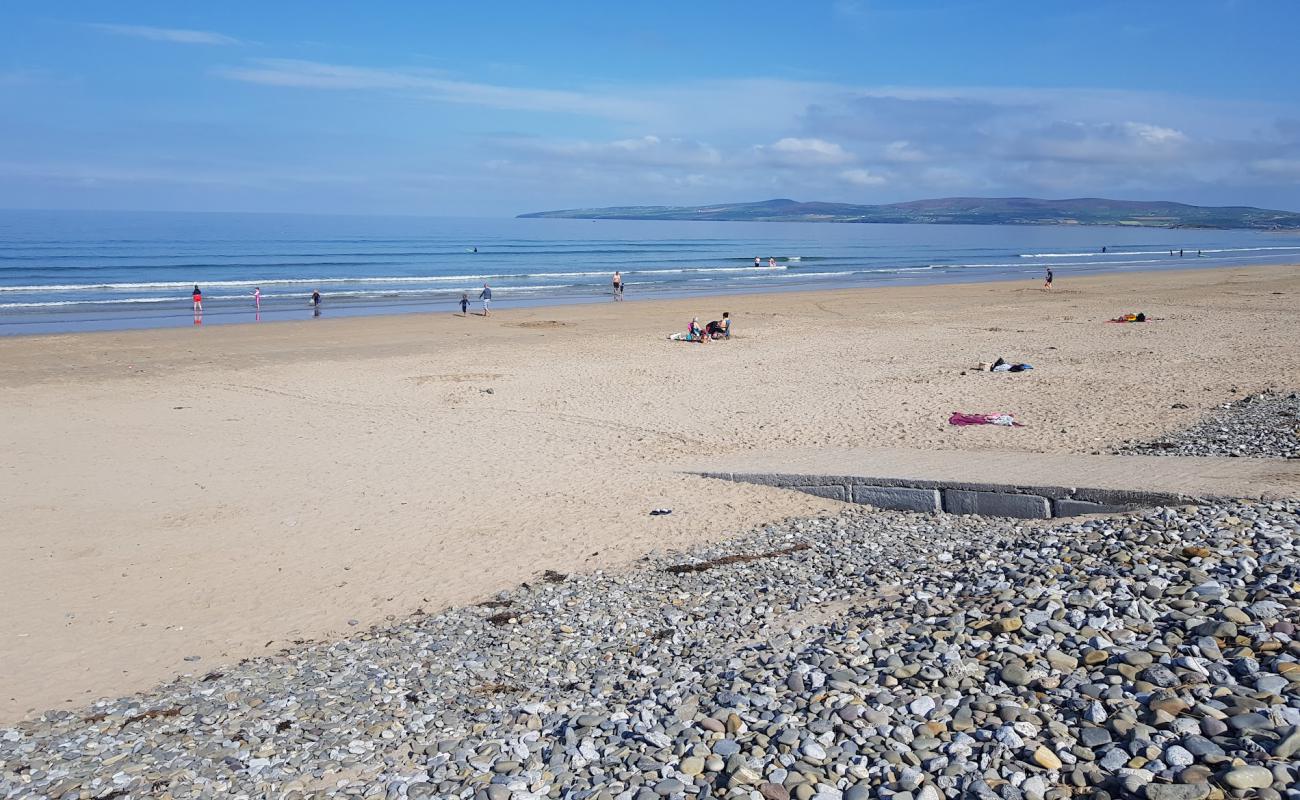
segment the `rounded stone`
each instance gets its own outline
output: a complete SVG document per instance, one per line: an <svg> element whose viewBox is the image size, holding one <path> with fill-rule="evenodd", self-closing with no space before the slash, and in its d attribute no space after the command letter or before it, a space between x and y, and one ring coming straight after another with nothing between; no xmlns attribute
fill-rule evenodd
<svg viewBox="0 0 1300 800"><path fill-rule="evenodd" d="M1265 767L1252 765L1234 768L1224 776L1224 782L1233 788L1240 789L1247 789L1269 787L1273 782L1272 772Z"/></svg>

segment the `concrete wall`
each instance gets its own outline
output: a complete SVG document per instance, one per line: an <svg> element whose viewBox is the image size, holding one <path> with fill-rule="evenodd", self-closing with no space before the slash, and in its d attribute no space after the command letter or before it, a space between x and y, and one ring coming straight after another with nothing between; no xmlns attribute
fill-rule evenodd
<svg viewBox="0 0 1300 800"><path fill-rule="evenodd" d="M1121 512L1143 507L1195 503L1198 499L1179 495L1132 490L1098 489L1043 486L1024 486L848 476L734 473L696 473L707 477L787 488L839 501L864 504L886 509L1038 519Z"/></svg>

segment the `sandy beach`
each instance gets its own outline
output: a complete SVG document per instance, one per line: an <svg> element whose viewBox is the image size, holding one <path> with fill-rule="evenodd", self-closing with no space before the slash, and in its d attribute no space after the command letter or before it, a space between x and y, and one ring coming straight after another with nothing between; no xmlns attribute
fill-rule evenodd
<svg viewBox="0 0 1300 800"><path fill-rule="evenodd" d="M1042 293L1039 281L764 295L513 310L503 303L489 318L430 315L309 320L288 323L0 339L0 519L0 581L6 613L0 620L0 722L142 689L173 677L424 610L475 602L552 569L565 573L626 567L649 553L694 545L785 517L833 509L835 504L805 495L684 476L675 468L716 455L763 448L877 446L1088 453L1191 424L1211 407L1263 388L1300 389L1300 266L1058 278L1056 290ZM693 316L715 320L726 309L736 321L733 340L700 345L666 341ZM953 428L944 421L952 410L1015 413L1024 429ZM999 356L1035 365L1027 374L985 374L969 368ZM1106 325L1105 319L1133 310L1158 319L1145 325Z"/></svg>

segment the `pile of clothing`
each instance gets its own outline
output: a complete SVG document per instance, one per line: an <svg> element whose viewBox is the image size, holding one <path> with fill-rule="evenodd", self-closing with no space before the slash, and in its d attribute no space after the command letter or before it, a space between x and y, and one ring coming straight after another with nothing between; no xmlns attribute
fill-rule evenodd
<svg viewBox="0 0 1300 800"><path fill-rule="evenodd" d="M981 371L1002 372L1021 372L1033 369L1032 365L1025 363L1010 363L1000 357L994 362L981 362L977 365L977 369Z"/></svg>

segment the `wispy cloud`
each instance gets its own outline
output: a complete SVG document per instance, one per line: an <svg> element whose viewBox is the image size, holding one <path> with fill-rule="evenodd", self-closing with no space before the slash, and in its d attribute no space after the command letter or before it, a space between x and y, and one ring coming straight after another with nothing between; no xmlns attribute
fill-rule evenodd
<svg viewBox="0 0 1300 800"><path fill-rule="evenodd" d="M241 43L238 39L216 32L187 29L165 28L148 26L104 23L91 23L91 27L110 34L140 38L156 41L184 44L225 45L233 45Z"/></svg>
<svg viewBox="0 0 1300 800"><path fill-rule="evenodd" d="M755 150L763 160L773 165L798 167L846 164L856 159L837 143L815 138L784 137L770 145L756 145Z"/></svg>
<svg viewBox="0 0 1300 800"><path fill-rule="evenodd" d="M655 116L656 110L653 105L613 93L506 86L452 79L443 73L425 70L358 67L292 59L256 59L243 66L220 67L213 71L221 77L255 84L325 90L381 90L414 92L439 101L517 111L556 112L631 120L639 120Z"/></svg>
<svg viewBox="0 0 1300 800"><path fill-rule="evenodd" d="M711 168L723 165L723 157L717 149L704 143L682 138L665 139L654 135L636 137L605 142L580 140L574 141L554 141L517 137L499 140L497 145L524 155L578 163L599 164L618 166L660 167L688 169Z"/></svg>

